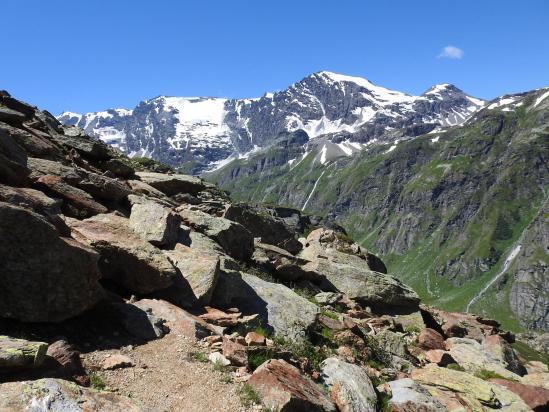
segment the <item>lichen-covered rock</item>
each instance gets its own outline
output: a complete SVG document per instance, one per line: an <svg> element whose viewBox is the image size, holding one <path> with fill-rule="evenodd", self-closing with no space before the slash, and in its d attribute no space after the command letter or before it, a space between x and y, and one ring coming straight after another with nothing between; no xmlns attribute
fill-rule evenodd
<svg viewBox="0 0 549 412"><path fill-rule="evenodd" d="M0 384L0 410L13 412L25 410L40 411L69 411L73 412L100 411L125 412L140 412L145 410L128 398L109 392L105 392L84 388L68 381L57 379L46 378L33 381L12 382Z"/></svg>
<svg viewBox="0 0 549 412"><path fill-rule="evenodd" d="M264 405L270 408L286 412L301 412L305 411L318 412L337 411L335 406L325 393L320 390L311 380L300 373L299 369L289 364L283 360L273 359L267 361L255 370L248 382L259 394Z"/></svg>
<svg viewBox="0 0 549 412"><path fill-rule="evenodd" d="M212 299L212 305L219 307L237 307L245 314L258 314L263 323L276 334L295 340L301 340L314 323L319 312L317 307L306 299L298 295L291 289L281 284L271 283L249 274L222 269Z"/></svg>
<svg viewBox="0 0 549 412"><path fill-rule="evenodd" d="M365 369L361 368L360 366L344 362L337 358L328 358L321 363L321 376L322 380L330 389L331 397L341 412L375 412L377 409L377 396L371 381Z"/></svg>
<svg viewBox="0 0 549 412"><path fill-rule="evenodd" d="M242 225L224 218L219 218L197 210L192 210L184 207L177 210L185 223L196 230L215 240L230 256L236 259L245 261L249 259L252 255L254 247L254 240L252 234Z"/></svg>
<svg viewBox="0 0 549 412"><path fill-rule="evenodd" d="M30 322L57 322L78 315L98 302L102 290L98 282L100 275L97 262L100 256L88 247L72 239L59 237L59 232L40 215L23 208L0 202L0 278L0 316Z"/></svg>
<svg viewBox="0 0 549 412"><path fill-rule="evenodd" d="M35 342L22 339L18 339L0 335L0 374L34 368L40 366L44 360L48 348L48 344L43 342Z"/></svg>
<svg viewBox="0 0 549 412"><path fill-rule="evenodd" d="M125 288L136 293L151 293L171 286L177 273L174 267L160 250L154 247L131 230L128 223L128 219L112 214L101 214L85 220L80 221L73 219L68 219L67 221L75 237L86 242L101 254L100 267L103 277L111 279Z"/></svg>
<svg viewBox="0 0 549 412"><path fill-rule="evenodd" d="M129 221L129 226L144 239L156 246L172 247L177 242L179 234L179 229L182 219L169 208L157 202L143 198L141 202L133 204Z"/></svg>
<svg viewBox="0 0 549 412"><path fill-rule="evenodd" d="M544 388L527 385L522 384L518 382L505 379L491 379L489 381L503 386L520 397L531 409L537 412L540 412L549 410L549 390Z"/></svg>
<svg viewBox="0 0 549 412"><path fill-rule="evenodd" d="M388 383L391 389L392 396L390 400L391 410L395 412L416 412L420 411L425 412L446 412L447 410L443 404L429 393L429 391L417 382L409 378L392 381Z"/></svg>

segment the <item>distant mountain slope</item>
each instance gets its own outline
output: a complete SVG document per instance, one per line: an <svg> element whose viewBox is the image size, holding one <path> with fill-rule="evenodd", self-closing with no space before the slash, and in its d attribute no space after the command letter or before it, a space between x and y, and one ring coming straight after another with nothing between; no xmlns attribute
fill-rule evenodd
<svg viewBox="0 0 549 412"><path fill-rule="evenodd" d="M271 146L255 153L246 159L236 160L207 177L232 193L233 197L254 202L278 203L304 209L336 219L367 247L383 256L391 271L414 287L426 302L434 302L447 308L463 310L469 305L472 312L484 312L504 320L509 327L549 329L549 257L549 228L546 209L549 171L549 88L495 99L461 126L412 138L402 138L354 151L354 156L346 156L344 147L322 137L311 139L303 132L280 135Z"/></svg>
<svg viewBox="0 0 549 412"><path fill-rule="evenodd" d="M485 102L469 96L450 84L435 85L419 97L377 86L365 79L326 72L313 74L277 93L268 93L260 98L231 100L204 97L190 98L161 96L140 103L132 110L116 109L84 114L65 112L58 116L58 120L67 125L77 125L88 133L120 149L131 156L147 156L195 173L218 167L232 159L246 156L250 152L270 145L280 133L302 129L312 138L327 136L350 154L366 145L382 141L393 141L406 136L413 136L439 128L461 124Z"/></svg>

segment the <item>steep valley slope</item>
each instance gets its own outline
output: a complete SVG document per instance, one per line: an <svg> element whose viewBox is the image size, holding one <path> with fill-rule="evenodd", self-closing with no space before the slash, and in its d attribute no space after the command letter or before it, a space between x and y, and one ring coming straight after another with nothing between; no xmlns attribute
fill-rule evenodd
<svg viewBox="0 0 549 412"><path fill-rule="evenodd" d="M549 94L544 89L495 99L461 126L364 149L350 157L330 155L331 142L321 138L309 139L305 132L284 133L269 147L244 159L236 160L206 177L230 192L234 198L259 203L282 204L322 215L339 223L365 247L383 257L391 272L412 286L425 301L453 310L465 310L495 316L509 328L549 330L549 276L547 207L549 136Z"/></svg>

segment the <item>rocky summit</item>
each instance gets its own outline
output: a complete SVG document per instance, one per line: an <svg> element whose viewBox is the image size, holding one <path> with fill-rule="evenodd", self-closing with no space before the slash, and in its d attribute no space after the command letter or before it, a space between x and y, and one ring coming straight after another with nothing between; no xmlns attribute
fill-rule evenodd
<svg viewBox="0 0 549 412"><path fill-rule="evenodd" d="M416 98L325 72L313 75L284 92L250 101L180 100L161 98L142 104L132 112L112 111L101 117L77 117L80 128L61 123L53 116L0 91L0 410L5 411L376 411L541 411L549 409L547 342L536 335L514 335L497 321L470 313L447 311L422 303L421 296L364 243L392 251L414 247L418 233L402 233L403 222L389 216L347 226L354 229L348 233L334 216L315 215L311 202L299 208L239 203L214 184L150 160L134 159L86 132L91 127L109 129L127 154L140 149L130 147L139 139L127 128L123 139L114 119L131 118L132 127L150 127L139 122L150 104L174 106L158 116L182 115L177 108L199 104L210 105L208 123L164 124L168 127L180 127L173 145L180 147L191 131L219 137L220 158L235 148L222 139L239 129L243 150L289 125L287 113L268 123L261 116L263 104L278 107L309 105L289 128L340 127L338 134L356 126L365 136L376 131L376 123L367 123L372 110L383 106L387 123L402 126L418 116L439 118L441 126L460 122L477 102L449 85L437 87ZM525 121L546 137L544 114L533 109L536 94L524 96L523 112L516 114L480 112L457 132L443 132L402 144L398 157L381 151L373 164L348 159L352 165L320 169L317 175L330 174L337 187L322 190L324 197L350 190L336 176L358 167L367 168L372 178L365 197L357 190L355 200L336 208L373 208L374 201L405 210L399 199L413 194L385 197L379 187L386 178L399 187L413 181L425 196L443 195L435 208L400 214L437 234L440 248L450 226L472 230L483 240L483 227L473 225L477 209L488 211L502 189L513 190L517 204L532 193L520 183L523 174L535 179L547 168L540 153L544 143L533 134L522 135L510 123ZM532 200L530 207L495 216L500 240L481 262L468 252L459 256L462 265L487 265L514 242L512 219L519 219L525 230L515 254L520 280L511 284L514 306L538 314L532 302L536 282L543 282L543 260L538 251L546 240L541 206ZM471 155L484 154L473 169L483 180L483 195L463 204L463 186L472 193L482 189L462 185L468 172L460 139L471 139ZM433 172L421 179L396 173L399 162L409 162L408 151L414 151L418 173ZM378 226L376 241L356 243L352 236L361 224ZM506 161L515 166L505 183L491 178L486 168L502 167ZM437 209L457 206L464 211L449 222L439 220ZM346 105L346 118L336 120L336 100ZM426 197L419 195L408 207L422 208ZM228 111L222 123L214 117L219 106ZM404 260L410 275L417 269L416 261ZM469 136L472 126L483 132L481 140ZM308 136L296 132L283 138L298 141ZM225 172L216 179L225 185L231 180ZM503 129L510 140L504 144L497 139ZM457 266L447 265L445 270L452 278ZM496 162L493 150L508 153ZM537 168L527 168L531 158L538 158ZM323 89L323 104L312 99ZM259 123L273 126L271 131L260 130ZM432 148L440 138L445 150ZM453 104L465 108L463 113L451 109ZM331 94L320 86L335 85ZM318 120L319 103L326 114ZM323 197L314 198L320 208Z"/></svg>

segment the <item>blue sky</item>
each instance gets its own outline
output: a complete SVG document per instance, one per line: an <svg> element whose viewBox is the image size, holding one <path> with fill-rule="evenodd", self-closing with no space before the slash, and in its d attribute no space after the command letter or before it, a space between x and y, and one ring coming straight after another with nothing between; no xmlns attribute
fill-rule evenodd
<svg viewBox="0 0 549 412"><path fill-rule="evenodd" d="M93 111L111 107L134 107L138 101L160 95L196 96L253 97L281 89L315 71L325 70L365 77L379 85L417 95L435 83L453 83L472 95L485 98L549 85L549 0L410 1L324 0L305 1L267 0L226 1L124 0L3 0L1 13L3 37L0 47L0 89L6 89L15 96L58 114L61 110Z"/></svg>

